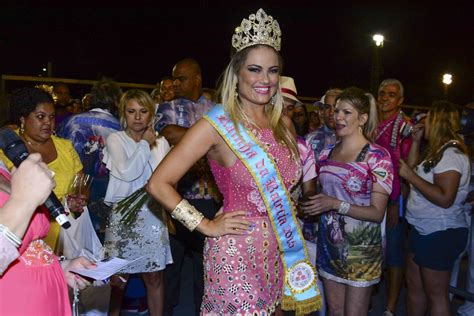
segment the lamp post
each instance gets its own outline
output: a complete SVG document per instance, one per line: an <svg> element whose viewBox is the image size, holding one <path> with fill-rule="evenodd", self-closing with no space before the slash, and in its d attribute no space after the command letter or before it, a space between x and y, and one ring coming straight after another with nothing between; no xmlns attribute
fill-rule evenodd
<svg viewBox="0 0 474 316"><path fill-rule="evenodd" d="M381 62L380 51L383 46L384 40L384 36L380 34L375 34L372 38L375 43L372 67L371 76L371 85L370 83L371 90L374 95L376 95L378 87L380 80L380 76L382 72L381 66Z"/></svg>
<svg viewBox="0 0 474 316"><path fill-rule="evenodd" d="M444 95L445 99L448 99L448 87L452 82L452 74L446 73L444 74L443 75L442 82L444 85Z"/></svg>

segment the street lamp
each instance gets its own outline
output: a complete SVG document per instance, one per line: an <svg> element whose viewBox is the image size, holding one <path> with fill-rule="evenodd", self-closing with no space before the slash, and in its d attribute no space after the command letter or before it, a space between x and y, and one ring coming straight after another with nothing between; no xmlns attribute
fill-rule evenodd
<svg viewBox="0 0 474 316"><path fill-rule="evenodd" d="M448 87L452 82L452 74L446 73L442 75L444 76L443 77L442 82L444 85L444 95L447 100L448 97Z"/></svg>
<svg viewBox="0 0 474 316"><path fill-rule="evenodd" d="M380 34L375 34L373 37L373 39L377 47L383 47L384 40L384 36Z"/></svg>
<svg viewBox="0 0 474 316"><path fill-rule="evenodd" d="M371 88L371 92L375 95L376 95L380 79L380 76L382 72L381 65L380 51L383 46L384 40L384 36L380 34L375 34L372 38L375 43L373 56L373 60L371 72L371 82L370 86Z"/></svg>

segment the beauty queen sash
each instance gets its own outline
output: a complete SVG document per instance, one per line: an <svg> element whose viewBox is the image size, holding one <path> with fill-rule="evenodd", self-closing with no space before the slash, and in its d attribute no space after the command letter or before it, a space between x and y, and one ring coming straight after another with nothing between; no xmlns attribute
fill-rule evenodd
<svg viewBox="0 0 474 316"><path fill-rule="evenodd" d="M310 261L305 242L293 211L293 204L274 160L266 151L253 134L246 129L242 124L238 124L239 136L231 119L226 116L222 105L215 105L204 117L218 132L231 149L247 168L257 185L267 210L281 252L281 256L285 271L284 294L282 300L282 310L295 310L297 315L310 313L317 310L321 307L321 296L316 284L317 278L316 272Z"/></svg>

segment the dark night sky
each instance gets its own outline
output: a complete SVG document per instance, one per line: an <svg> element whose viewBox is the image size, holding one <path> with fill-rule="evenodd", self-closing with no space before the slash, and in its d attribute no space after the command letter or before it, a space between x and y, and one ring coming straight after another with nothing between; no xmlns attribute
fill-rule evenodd
<svg viewBox="0 0 474 316"><path fill-rule="evenodd" d="M450 71L454 77L449 93L450 99L463 105L474 98L474 1L444 1L444 6L413 4L391 1L389 5L382 1L367 4L363 2L323 1L196 1L191 4L187 2L135 1L123 6L113 2L96 1L94 7L83 2L76 7L66 7L66 1L55 4L44 1L17 1L12 4L0 4L0 74L37 75L48 61L53 61L53 76L84 79L98 79L102 74L124 82L154 83L161 77L169 74L175 62L184 57L195 57L203 68L204 85L212 88L229 59L231 34L241 20L261 7L278 20L283 33L282 54L284 61L284 74L295 77L300 96L320 96L327 88L355 85L368 90L373 49L372 33L379 32L385 35L386 40L382 51L383 77L396 77L405 84L405 102L409 104L428 105L442 95L441 74Z"/></svg>

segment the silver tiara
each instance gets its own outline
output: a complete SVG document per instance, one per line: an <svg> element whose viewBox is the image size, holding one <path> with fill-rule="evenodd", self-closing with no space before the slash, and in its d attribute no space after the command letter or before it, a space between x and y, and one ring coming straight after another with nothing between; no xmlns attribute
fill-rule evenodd
<svg viewBox="0 0 474 316"><path fill-rule="evenodd" d="M235 28L235 33L232 37L232 45L238 52L247 47L260 44L267 45L273 47L276 51L280 51L281 45L281 31L278 22L264 12L264 10L260 8L256 14L251 14L248 19L243 19L240 26Z"/></svg>

